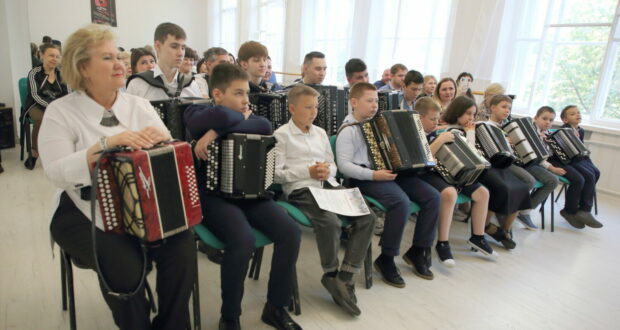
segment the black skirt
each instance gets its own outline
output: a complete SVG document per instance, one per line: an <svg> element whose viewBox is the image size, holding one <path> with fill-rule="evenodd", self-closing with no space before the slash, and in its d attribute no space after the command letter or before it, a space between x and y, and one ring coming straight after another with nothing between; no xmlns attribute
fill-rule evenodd
<svg viewBox="0 0 620 330"><path fill-rule="evenodd" d="M506 168L502 169L496 168L489 168L486 172L479 180L490 192L489 206L489 210L500 214L507 215L520 210L525 210L531 208L530 192L528 186Z"/></svg>

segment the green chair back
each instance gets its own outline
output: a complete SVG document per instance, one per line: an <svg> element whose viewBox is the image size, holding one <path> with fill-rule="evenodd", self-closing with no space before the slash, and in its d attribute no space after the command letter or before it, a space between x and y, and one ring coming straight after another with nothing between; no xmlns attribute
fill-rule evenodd
<svg viewBox="0 0 620 330"><path fill-rule="evenodd" d="M21 106L24 107L26 103L28 92L28 79L25 77L18 80L18 89L20 94L20 98Z"/></svg>

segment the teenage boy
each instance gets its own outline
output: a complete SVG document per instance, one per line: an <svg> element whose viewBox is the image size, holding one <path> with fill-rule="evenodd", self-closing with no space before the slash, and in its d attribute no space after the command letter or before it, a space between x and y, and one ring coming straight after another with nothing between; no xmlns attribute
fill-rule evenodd
<svg viewBox="0 0 620 330"><path fill-rule="evenodd" d="M305 55L304 60L302 66L302 75L303 77L301 82L305 84L313 84L318 85L322 84L326 74L326 69L327 69L325 57L323 53L317 51L313 51Z"/></svg>
<svg viewBox="0 0 620 330"><path fill-rule="evenodd" d="M289 202L299 208L308 218L313 225L324 275L320 281L331 295L334 301L347 312L355 316L361 314L355 295L353 276L358 273L362 265L373 234L375 218L373 214L350 218L353 228L346 246L342 265L338 259L342 223L336 214L320 209L308 187L332 189L341 188L335 180L337 170L328 136L323 129L312 124L318 113L318 92L306 85L298 85L290 90L288 94L289 110L291 114L291 120L279 128L275 133L278 142L276 146L276 181L282 183L283 191Z"/></svg>
<svg viewBox="0 0 620 330"><path fill-rule="evenodd" d="M242 69L247 73L249 77L250 93L254 93L269 92L274 85L268 86L264 77L267 70L267 65L268 51L266 47L260 43L255 41L249 41L242 44L238 52L237 60Z"/></svg>
<svg viewBox="0 0 620 330"><path fill-rule="evenodd" d="M239 319L245 279L249 262L254 250L255 239L252 228L256 228L274 242L274 248L266 302L262 315L262 321L279 329L302 329L290 317L285 309L289 304L292 295L293 279L300 241L300 228L272 199L233 200L206 193L206 175L204 166L197 166L198 183L204 216L203 224L221 240L226 246L221 265L221 289L222 301L220 329L240 329ZM207 157L207 148L212 141L228 133L271 134L271 123L262 117L252 115L249 106L248 95L249 91L248 74L238 66L230 64L220 64L214 68L211 77L211 83L214 105L193 105L187 108L184 115L185 124L192 137L197 140L194 150L196 156L204 161Z"/></svg>
<svg viewBox="0 0 620 330"><path fill-rule="evenodd" d="M130 77L127 83L127 93L145 98L149 100L162 100L177 96L188 97L202 97L199 87L191 75L179 74L179 68L183 62L185 51L185 43L187 38L184 30L179 26L173 23L162 23L156 28L154 36L154 45L158 59L157 64L153 70L146 71L140 74Z"/></svg>
<svg viewBox="0 0 620 330"><path fill-rule="evenodd" d="M397 91L401 91L404 85L404 79L408 69L405 65L398 63L392 66L390 70L391 74L391 79L386 85L382 86L379 90L391 91L393 90Z"/></svg>
<svg viewBox="0 0 620 330"><path fill-rule="evenodd" d="M362 60L358 58L351 58L345 65L345 72L348 85L347 87L350 87L359 82L369 82L369 78L366 64Z"/></svg>
<svg viewBox="0 0 620 330"><path fill-rule="evenodd" d="M424 79L421 73L415 70L409 70L405 76L404 81L404 86L402 92L399 96L400 109L413 110L415 106L416 100L423 90Z"/></svg>
<svg viewBox="0 0 620 330"><path fill-rule="evenodd" d="M401 288L405 287L405 283L394 261L394 257L400 255L400 245L403 233L410 211L410 200L414 201L421 207L416 224L411 248L403 256L404 261L412 266L415 274L425 279L431 280L434 276L430 270L431 264L431 248L435 235L440 199L439 193L431 186L416 176L410 176L398 175L388 170L372 170L369 158L367 145L362 135L361 129L355 124L373 118L378 109L378 98L376 87L369 83L357 83L351 88L350 97L353 112L345 118L337 139L337 161L340 170L345 177L349 179L351 185L359 188L365 194L378 200L387 209L384 228L381 239L381 254L374 262L375 267L382 275L384 281L390 285Z"/></svg>

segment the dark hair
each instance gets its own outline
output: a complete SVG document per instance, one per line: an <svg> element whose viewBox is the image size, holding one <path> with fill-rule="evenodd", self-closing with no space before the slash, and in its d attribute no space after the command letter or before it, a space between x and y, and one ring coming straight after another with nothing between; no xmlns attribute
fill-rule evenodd
<svg viewBox="0 0 620 330"><path fill-rule="evenodd" d="M154 41L158 41L164 43L168 35L171 35L177 39L183 39L183 40L187 39L185 31L179 26L173 23L165 22L167 23L162 23L158 25L155 31L154 36Z"/></svg>
<svg viewBox="0 0 620 330"><path fill-rule="evenodd" d="M62 45L61 41L57 40L55 40L55 39L51 41L52 44L58 46L60 48Z"/></svg>
<svg viewBox="0 0 620 330"><path fill-rule="evenodd" d="M317 51L313 51L305 55L303 63L304 65L308 64L315 58L319 58L324 59L325 57L326 56L322 53Z"/></svg>
<svg viewBox="0 0 620 330"><path fill-rule="evenodd" d="M459 96L454 99L449 105L442 117L442 120L449 124L456 124L459 117L461 117L467 110L473 106L476 106L475 102L470 98L466 96Z"/></svg>
<svg viewBox="0 0 620 330"><path fill-rule="evenodd" d="M540 116L546 112L547 112L551 113L555 115L556 113L554 109L552 107L548 106L541 106L537 111L535 117L539 117Z"/></svg>
<svg viewBox="0 0 620 330"><path fill-rule="evenodd" d="M228 56L232 57L233 61L234 64L238 64L238 62L235 57L234 54L233 54L229 52L228 55Z"/></svg>
<svg viewBox="0 0 620 330"><path fill-rule="evenodd" d="M41 55L43 55L47 49L51 49L52 48L56 49L60 51L59 47L57 45L50 43L45 43L41 45L40 44L39 51Z"/></svg>
<svg viewBox="0 0 620 330"><path fill-rule="evenodd" d="M353 75L354 73L361 72L362 72L368 69L365 63L361 59L357 58L351 58L345 65L345 73L347 78L350 79Z"/></svg>
<svg viewBox="0 0 620 330"><path fill-rule="evenodd" d="M508 97L510 96L499 94L501 95L496 95L492 97L490 102L489 105L490 106L496 105L502 102L507 102L511 104L512 104L512 98Z"/></svg>
<svg viewBox="0 0 620 330"><path fill-rule="evenodd" d="M249 79L247 73L240 67L236 65L228 63L224 63L214 67L210 76L208 84L211 90L218 89L223 92L225 92L232 82L236 80L243 80L248 81Z"/></svg>
<svg viewBox="0 0 620 330"><path fill-rule="evenodd" d="M118 52L124 52L125 50L123 47L119 46L116 48L120 51Z"/></svg>
<svg viewBox="0 0 620 330"><path fill-rule="evenodd" d="M157 61L156 57L153 52L145 48L136 48L131 50L130 64L133 73L137 73L136 67L139 60L141 58L144 56L150 56Z"/></svg>
<svg viewBox="0 0 620 330"><path fill-rule="evenodd" d="M196 65L196 69L198 72L196 73L200 73L200 67L203 66L201 65L206 63L206 62L205 58L201 58L197 63Z"/></svg>
<svg viewBox="0 0 620 330"><path fill-rule="evenodd" d="M373 84L365 82L360 82L355 84L351 87L349 95L349 99L356 98L356 99L362 96L364 92L368 90L375 91L377 90L376 86Z"/></svg>
<svg viewBox="0 0 620 330"><path fill-rule="evenodd" d="M204 57L205 61L210 62L214 61L216 56L224 55L228 55L229 54L227 50L223 48L219 47L212 47L208 49L203 53L203 59Z"/></svg>
<svg viewBox="0 0 620 330"><path fill-rule="evenodd" d="M424 82L424 78L421 73L415 70L412 70L408 71L404 79L404 85L407 86L412 83L417 84L423 84Z"/></svg>
<svg viewBox="0 0 620 330"><path fill-rule="evenodd" d="M573 108L577 108L577 105L567 105L567 106L563 108L560 114L560 117L562 120L565 119L566 115L566 113L569 109Z"/></svg>
<svg viewBox="0 0 620 330"><path fill-rule="evenodd" d="M453 79L449 77L444 77L446 78L442 78L437 84L435 88L435 90L433 94L433 99L434 97L436 101L439 101L439 91L441 87L442 84L446 82L450 82L452 83L454 88L455 88L455 96L456 94L456 83Z"/></svg>
<svg viewBox="0 0 620 330"><path fill-rule="evenodd" d="M268 51L266 47L262 44L256 41L247 41L240 46L237 57L238 62L245 61L249 61L253 57L268 57Z"/></svg>
<svg viewBox="0 0 620 330"><path fill-rule="evenodd" d="M474 80L473 75L471 73L465 72L463 72L459 74L456 81L460 81L460 79L464 77L468 77L471 78L472 83Z"/></svg>
<svg viewBox="0 0 620 330"><path fill-rule="evenodd" d="M186 44L184 58L190 58L194 60L195 61L199 59L197 52L188 46Z"/></svg>
<svg viewBox="0 0 620 330"><path fill-rule="evenodd" d="M51 37L46 35L47 36L43 36L42 41L42 43L50 43L52 42L52 38Z"/></svg>
<svg viewBox="0 0 620 330"><path fill-rule="evenodd" d="M403 64L399 63L392 65L390 69L391 74L394 75L400 71L405 70L403 71L407 71L407 67Z"/></svg>

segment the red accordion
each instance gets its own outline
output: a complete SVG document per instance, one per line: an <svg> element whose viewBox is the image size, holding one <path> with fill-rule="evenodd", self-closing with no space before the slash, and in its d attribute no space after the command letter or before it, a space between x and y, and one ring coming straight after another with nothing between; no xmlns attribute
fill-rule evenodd
<svg viewBox="0 0 620 330"><path fill-rule="evenodd" d="M147 150L123 151L106 154L101 158L98 175L97 196L104 226L104 231L121 234L128 233L150 242L162 239L186 230L201 222L202 214L191 148L187 142L171 142Z"/></svg>

